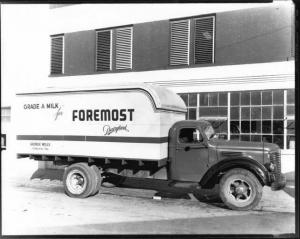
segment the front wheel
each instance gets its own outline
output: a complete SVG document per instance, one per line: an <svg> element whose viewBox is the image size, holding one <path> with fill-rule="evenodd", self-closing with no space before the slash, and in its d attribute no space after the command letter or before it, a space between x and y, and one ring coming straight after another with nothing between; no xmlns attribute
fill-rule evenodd
<svg viewBox="0 0 300 239"><path fill-rule="evenodd" d="M224 204L231 209L238 210L248 210L252 209L257 206L262 196L262 186L256 177L256 176L246 169L237 168L228 171L221 179L220 184L220 196Z"/></svg>

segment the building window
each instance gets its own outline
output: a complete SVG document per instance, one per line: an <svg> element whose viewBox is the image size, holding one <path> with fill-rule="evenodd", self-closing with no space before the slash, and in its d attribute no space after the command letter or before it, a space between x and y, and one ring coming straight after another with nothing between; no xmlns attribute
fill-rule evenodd
<svg viewBox="0 0 300 239"><path fill-rule="evenodd" d="M214 17L202 17L204 18L199 18L195 19L194 44L194 63L197 64L206 64L213 63L214 61L214 31L215 27L214 26L215 22Z"/></svg>
<svg viewBox="0 0 300 239"><path fill-rule="evenodd" d="M233 140L261 142L263 141L277 144L281 149L295 149L295 92L293 88L286 90L273 90L251 91L227 92L215 92L185 93L179 94L186 104L188 111L186 118L193 120L203 119L211 123L219 137L225 139L229 138Z"/></svg>
<svg viewBox="0 0 300 239"><path fill-rule="evenodd" d="M51 39L51 74L63 74L63 57L64 41L64 37L62 36L52 36Z"/></svg>
<svg viewBox="0 0 300 239"><path fill-rule="evenodd" d="M189 59L190 31L190 20L182 20L178 21L172 21L171 24L171 28L170 57L170 64L171 66L182 65L189 65Z"/></svg>
<svg viewBox="0 0 300 239"><path fill-rule="evenodd" d="M96 71L107 71L111 70L111 60L112 50L111 45L112 39L111 34L111 30L108 30L104 31L100 31L96 32Z"/></svg>
<svg viewBox="0 0 300 239"><path fill-rule="evenodd" d="M169 62L171 66L190 65L190 56L194 58L192 64L209 64L214 63L214 52L215 30L215 16L210 16L208 17L194 18L181 20L171 21L170 24L170 51ZM190 52L190 45L194 46L192 52ZM191 34L191 26L193 31Z"/></svg>
<svg viewBox="0 0 300 239"><path fill-rule="evenodd" d="M195 120L197 117L197 94L195 93L192 93L188 94L179 94L183 100L186 106L187 106L187 110L188 110L186 115L186 119L188 119Z"/></svg>
<svg viewBox="0 0 300 239"><path fill-rule="evenodd" d="M198 119L201 119L209 121L212 125L216 133L219 137L223 139L227 139L228 138L227 133L228 135L228 108L227 104L228 96L226 92L225 93L219 92L213 92L211 93L200 93L199 96L199 110Z"/></svg>
<svg viewBox="0 0 300 239"><path fill-rule="evenodd" d="M131 69L132 67L132 27L124 27L126 28L122 28L116 29L116 68L117 70L126 69Z"/></svg>
<svg viewBox="0 0 300 239"><path fill-rule="evenodd" d="M197 93L179 94L185 103L187 107L188 111L186 117L186 119L192 120L201 119L209 121L212 125L216 133L220 138L227 139L228 137L228 109L227 102L228 98L227 93L220 92L218 93Z"/></svg>
<svg viewBox="0 0 300 239"><path fill-rule="evenodd" d="M286 93L287 97L286 98L286 140L286 148L289 149L295 149L295 90L293 89L288 89Z"/></svg>
<svg viewBox="0 0 300 239"><path fill-rule="evenodd" d="M267 91L251 91L233 92L231 93L230 124L230 135L232 139L237 139L245 141L263 141L278 144L282 149L284 145L284 138L283 140L284 132L284 90L269 90Z"/></svg>

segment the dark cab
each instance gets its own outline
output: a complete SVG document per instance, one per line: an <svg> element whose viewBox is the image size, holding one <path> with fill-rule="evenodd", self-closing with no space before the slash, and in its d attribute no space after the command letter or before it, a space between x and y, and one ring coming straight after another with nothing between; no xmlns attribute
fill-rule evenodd
<svg viewBox="0 0 300 239"><path fill-rule="evenodd" d="M221 140L216 138L214 130L210 123L206 121L186 120L175 123L170 130L169 135L169 179L176 181L194 182L198 182L200 187L205 188L212 188L215 184L219 184L219 192L222 200L230 209L247 210L254 208L259 202L262 196L262 186L271 186L272 190L281 190L285 185L285 179L281 172L281 159L280 148L275 144L267 143Z"/></svg>

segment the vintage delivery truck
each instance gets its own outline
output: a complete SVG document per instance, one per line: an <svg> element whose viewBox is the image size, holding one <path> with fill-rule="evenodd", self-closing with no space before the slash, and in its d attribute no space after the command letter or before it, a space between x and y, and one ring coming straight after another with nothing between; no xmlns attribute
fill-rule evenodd
<svg viewBox="0 0 300 239"><path fill-rule="evenodd" d="M200 188L210 188L219 183L219 193L222 200L229 208L239 210L248 210L254 208L259 202L262 196L262 186L271 186L273 190L281 190L285 185L285 179L281 173L280 148L274 144L221 140L215 137L214 129L209 122L198 120L185 120L186 107L182 99L176 94L164 88L148 84L131 85L70 89L49 89L41 91L22 93L17 94L17 102L13 110L14 117L16 121L16 145L18 158L29 157L36 160L51 161L55 164L65 165L63 181L66 194L72 197L84 198L98 193L101 187L101 183L108 170L112 168L117 169L119 173L123 170L132 170L133 176L141 170L148 171L152 174L166 167L166 174L165 178L173 187L184 187L192 192Z"/></svg>

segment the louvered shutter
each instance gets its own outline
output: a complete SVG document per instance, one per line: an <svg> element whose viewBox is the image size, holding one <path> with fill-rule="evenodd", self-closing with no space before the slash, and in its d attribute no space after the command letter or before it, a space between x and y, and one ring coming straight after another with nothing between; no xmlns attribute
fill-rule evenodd
<svg viewBox="0 0 300 239"><path fill-rule="evenodd" d="M116 68L117 70L122 69L131 69L132 67L132 29L131 27L129 28L125 28L117 29L116 32Z"/></svg>
<svg viewBox="0 0 300 239"><path fill-rule="evenodd" d="M63 36L59 36L61 37L52 37L51 40L51 74L62 74L63 72Z"/></svg>
<svg viewBox="0 0 300 239"><path fill-rule="evenodd" d="M204 18L200 18L195 20L195 55L194 53L195 59L195 64L204 64L213 63L214 61L214 17L206 17Z"/></svg>
<svg viewBox="0 0 300 239"><path fill-rule="evenodd" d="M170 58L170 65L188 65L189 63L189 43L190 25L189 20L183 20L181 21L175 21L171 22L171 37Z"/></svg>
<svg viewBox="0 0 300 239"><path fill-rule="evenodd" d="M111 69L111 32L110 30L108 31L100 31L96 33L96 71L106 71Z"/></svg>

